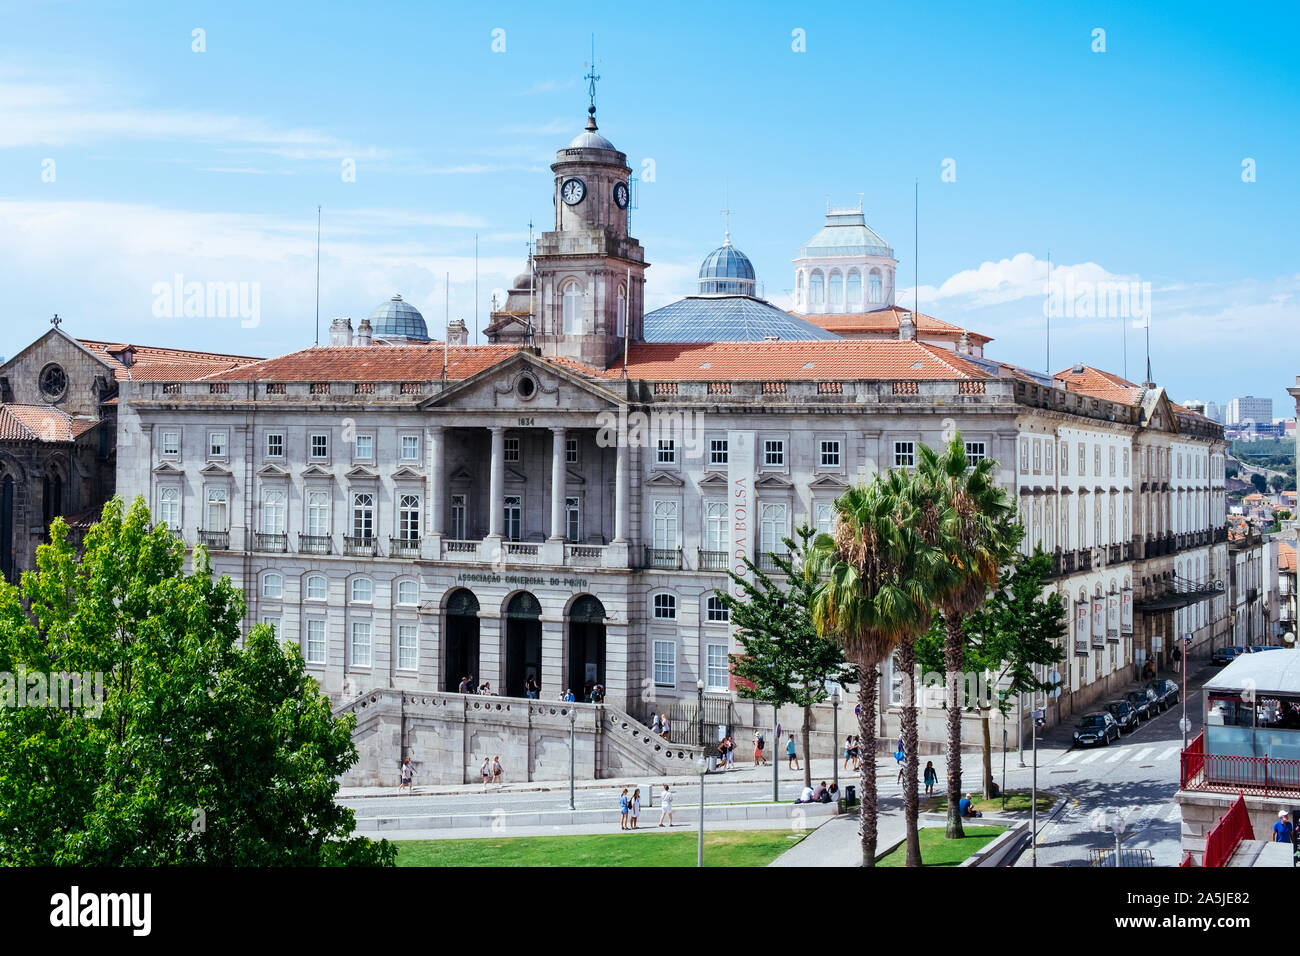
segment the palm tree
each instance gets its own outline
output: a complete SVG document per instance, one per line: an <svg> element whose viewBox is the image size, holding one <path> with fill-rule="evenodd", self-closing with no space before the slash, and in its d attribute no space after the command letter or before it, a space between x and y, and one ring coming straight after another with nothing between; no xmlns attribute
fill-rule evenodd
<svg viewBox="0 0 1300 956"><path fill-rule="evenodd" d="M892 471L864 486L852 486L836 501L833 533L817 536L804 571L820 581L812 596L811 608L817 632L836 641L858 670L859 732L871 751L877 736L875 727L879 690L878 667L900 644L909 645L930 623L928 580L943 567L943 555L926 545L916 529L916 484L910 476ZM876 765L873 752L865 755L861 765L863 866L874 866L878 830ZM904 739L911 768L911 811L908 838L908 865L920 865L920 852L915 830L916 725L913 707L909 740L905 717Z"/></svg>
<svg viewBox="0 0 1300 956"><path fill-rule="evenodd" d="M918 495L935 510L927 510L917 530L928 543L942 552L948 565L947 572L936 576L938 604L945 628L944 661L947 680L947 838L959 838L964 835L959 810L961 795L961 725L963 709L960 697L964 667L964 617L983 606L991 589L997 585L999 572L1014 551L1022 534L1005 491L993 483L994 460L985 458L970 464L959 432L941 454L922 444L917 475L923 487Z"/></svg>

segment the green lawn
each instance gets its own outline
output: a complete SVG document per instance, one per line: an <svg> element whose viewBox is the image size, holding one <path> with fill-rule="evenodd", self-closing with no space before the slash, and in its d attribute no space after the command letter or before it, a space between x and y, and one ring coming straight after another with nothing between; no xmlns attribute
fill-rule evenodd
<svg viewBox="0 0 1300 956"><path fill-rule="evenodd" d="M1019 812L1030 813L1031 793L1027 790L1006 791L1006 813ZM921 812L947 813L947 797L937 797L921 801ZM1001 797L990 800L976 799L974 803L975 809L984 813L1003 813ZM1042 813L1050 810L1058 799L1058 795L1040 790L1037 795L1038 801L1038 811Z"/></svg>
<svg viewBox="0 0 1300 956"><path fill-rule="evenodd" d="M944 828L932 827L920 828L918 832L923 865L929 867L950 867L958 865L1003 832L1005 828L996 826L968 826L963 829L966 835L962 840L946 840ZM906 845L902 844L886 856L877 861L877 866L890 867L902 867L906 865Z"/></svg>
<svg viewBox="0 0 1300 956"><path fill-rule="evenodd" d="M398 866L451 867L611 866L656 867L696 866L697 831L684 829L678 833L635 834L620 832L593 835L414 841L397 841ZM733 867L764 866L804 837L786 830L705 832L704 865Z"/></svg>

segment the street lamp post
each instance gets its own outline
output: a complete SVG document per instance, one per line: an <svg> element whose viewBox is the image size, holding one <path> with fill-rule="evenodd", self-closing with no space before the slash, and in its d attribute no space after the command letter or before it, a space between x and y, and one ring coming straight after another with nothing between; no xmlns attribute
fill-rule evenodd
<svg viewBox="0 0 1300 956"><path fill-rule="evenodd" d="M576 709L571 701L569 705L570 739L570 810L575 810L575 745Z"/></svg>
<svg viewBox="0 0 1300 956"><path fill-rule="evenodd" d="M840 689L837 684L831 691L831 700L833 707L833 725L832 756L833 784L838 795L839 792L838 781L839 758L838 751L839 746L838 733L838 710L841 699Z"/></svg>
<svg viewBox="0 0 1300 956"><path fill-rule="evenodd" d="M704 722L703 699L704 684L703 680L697 680L699 741L701 750L697 763L700 779L699 819L697 849L697 867L703 867L705 797L704 790L707 761L704 751Z"/></svg>

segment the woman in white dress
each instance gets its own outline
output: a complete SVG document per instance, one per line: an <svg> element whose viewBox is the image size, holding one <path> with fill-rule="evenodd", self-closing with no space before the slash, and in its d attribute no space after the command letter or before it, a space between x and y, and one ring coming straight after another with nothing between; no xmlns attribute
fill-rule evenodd
<svg viewBox="0 0 1300 956"><path fill-rule="evenodd" d="M663 828L665 818L667 819L669 828L673 825L673 805L672 807L673 794L666 782L661 797L661 818L658 825Z"/></svg>
<svg viewBox="0 0 1300 956"><path fill-rule="evenodd" d="M630 829L636 829L641 803L640 790L638 787L634 792L631 800Z"/></svg>

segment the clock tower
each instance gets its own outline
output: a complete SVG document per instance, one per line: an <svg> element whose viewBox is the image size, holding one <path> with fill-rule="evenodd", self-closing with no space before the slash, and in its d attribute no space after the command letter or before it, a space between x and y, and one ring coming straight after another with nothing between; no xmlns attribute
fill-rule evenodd
<svg viewBox="0 0 1300 956"><path fill-rule="evenodd" d="M631 171L625 155L598 131L593 100L584 131L558 152L553 165L555 228L539 236L533 258L531 282L533 289L533 343L546 355L561 355L604 369L622 359L625 340L641 341L645 261L643 248L627 231Z"/></svg>

